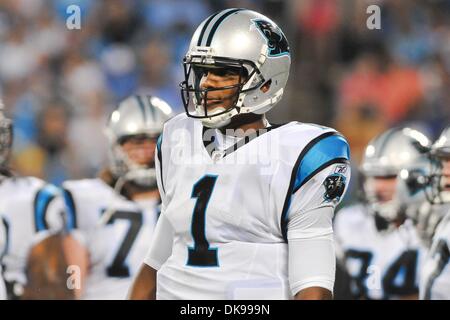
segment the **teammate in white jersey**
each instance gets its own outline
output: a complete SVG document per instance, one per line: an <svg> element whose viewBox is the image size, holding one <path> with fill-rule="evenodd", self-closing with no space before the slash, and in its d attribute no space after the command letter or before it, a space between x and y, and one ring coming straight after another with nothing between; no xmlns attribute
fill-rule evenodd
<svg viewBox="0 0 450 320"><path fill-rule="evenodd" d="M62 200L56 187L48 184L38 178L14 176L7 167L12 143L12 121L5 117L3 106L0 101L0 217L2 228L0 237L4 244L1 250L0 260L2 267L2 276L6 285L8 299L19 299L27 288L27 261L32 248L40 243L40 241L53 232L61 231L64 225L63 209ZM42 274L41 279L44 284L47 280ZM61 274L54 274L55 278L64 276ZM30 294L31 299L37 297ZM50 298L45 296L41 298Z"/></svg>
<svg viewBox="0 0 450 320"><path fill-rule="evenodd" d="M89 271L84 286L83 299L125 299L134 274L141 264L148 249L153 231L159 214L160 197L157 189L154 162L154 151L158 137L162 131L164 122L171 116L171 108L163 101L156 97L139 95L126 98L111 115L107 129L110 145L110 166L98 178L63 182L63 186L69 219L70 228L77 231L89 252Z"/></svg>
<svg viewBox="0 0 450 320"><path fill-rule="evenodd" d="M245 9L228 9L212 15L197 28L184 61L186 80L181 84L186 113L177 116L165 124L161 140L157 147L157 180L162 199L162 211L148 255L131 291L130 298L185 299L326 299L332 298L335 270L335 257L332 224L334 209L344 195L350 176L348 143L334 129L295 122L279 126L269 125L264 114L282 98L290 67L289 45L283 33L275 23L261 14Z"/></svg>
<svg viewBox="0 0 450 320"><path fill-rule="evenodd" d="M434 234L429 254L421 273L420 296L421 299L450 299L450 199L450 127L447 127L442 133L439 139L433 145L431 153L434 161L436 171L432 173L430 181L434 192L431 198L431 203L435 206L441 206L441 211L445 209L444 214L438 212L436 220L444 216L438 225Z"/></svg>
<svg viewBox="0 0 450 320"><path fill-rule="evenodd" d="M375 138L367 145L361 167L361 173L363 177L364 202L343 209L338 212L334 223L336 238L339 248L340 257L345 263L348 272L352 278L351 286L355 298L362 299L417 299L419 268L424 258L426 249L420 240L412 222L407 218L406 213L407 208L397 195L398 175L406 168L412 173L423 170L427 163L427 153L431 144L427 137L418 131L408 128L397 128L388 130ZM418 193L422 186L411 186L414 193Z"/></svg>

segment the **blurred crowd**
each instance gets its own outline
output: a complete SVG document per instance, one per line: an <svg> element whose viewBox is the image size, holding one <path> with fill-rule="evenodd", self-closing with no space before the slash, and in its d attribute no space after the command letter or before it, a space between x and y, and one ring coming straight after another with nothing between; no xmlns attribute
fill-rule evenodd
<svg viewBox="0 0 450 320"><path fill-rule="evenodd" d="M0 94L14 122L14 167L18 172L43 178L57 185L69 178L93 177L107 160L107 143L102 131L108 114L122 98L134 93L157 95L165 100L178 112L183 112L178 85L183 76L182 59L196 26L213 12L230 7L244 7L258 11L272 18L285 31L291 47L293 63L285 99L269 113L269 120L277 123L291 121L313 122L335 127L348 138L352 150L353 164L358 165L364 147L372 137L389 127L406 123L418 126L434 140L450 119L450 0L234 0L0 0ZM70 30L66 27L67 7L73 3L81 7L81 29ZM367 7L373 3L381 7L381 30L367 29Z"/></svg>

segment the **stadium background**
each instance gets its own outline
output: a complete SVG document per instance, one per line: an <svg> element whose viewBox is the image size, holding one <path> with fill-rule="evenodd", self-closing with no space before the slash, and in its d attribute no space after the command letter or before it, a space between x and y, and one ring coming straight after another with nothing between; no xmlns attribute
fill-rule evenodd
<svg viewBox="0 0 450 320"><path fill-rule="evenodd" d="M178 85L183 76L181 61L196 26L213 12L230 7L244 7L261 12L276 21L285 32L290 43L293 61L285 99L269 113L269 120L276 123L291 121L313 122L338 128L350 141L353 167L358 165L365 145L373 136L391 126L409 124L420 128L435 139L450 119L450 0L261 0L257 1L191 0L0 0L0 95L14 121L14 149L13 166L21 174L40 177L57 185L69 178L93 177L107 160L107 141L102 133L107 115L121 99L136 92L157 95L169 102L176 112L183 112ZM70 30L66 27L67 7L76 3L81 9L81 30ZM381 7L381 30L369 30L365 24L369 14L365 11L371 3ZM357 178L354 173L352 191L346 201L354 200Z"/></svg>

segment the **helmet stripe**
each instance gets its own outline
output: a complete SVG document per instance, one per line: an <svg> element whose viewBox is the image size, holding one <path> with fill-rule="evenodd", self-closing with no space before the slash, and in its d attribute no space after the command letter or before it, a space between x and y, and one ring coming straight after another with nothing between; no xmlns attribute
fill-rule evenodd
<svg viewBox="0 0 450 320"><path fill-rule="evenodd" d="M197 46L200 46L203 39L204 34L207 28L210 23L217 15L221 13L222 12L217 12L209 17L207 21L205 23L202 29L199 37L197 42Z"/></svg>
<svg viewBox="0 0 450 320"><path fill-rule="evenodd" d="M376 149L376 153L378 157L381 157L387 145L390 140L391 136L392 136L397 132L401 130L402 129L398 127L392 129L387 133L384 135L384 139L383 140L379 142L379 147L377 151Z"/></svg>
<svg viewBox="0 0 450 320"><path fill-rule="evenodd" d="M142 113L143 114L144 122L147 122L147 115L145 110L145 106L142 100L141 96L137 95L135 96Z"/></svg>
<svg viewBox="0 0 450 320"><path fill-rule="evenodd" d="M239 11L245 10L246 9L239 8L237 9L233 9L223 14L215 23L211 29L207 39L206 46L210 46L214 35L220 24L229 16Z"/></svg>

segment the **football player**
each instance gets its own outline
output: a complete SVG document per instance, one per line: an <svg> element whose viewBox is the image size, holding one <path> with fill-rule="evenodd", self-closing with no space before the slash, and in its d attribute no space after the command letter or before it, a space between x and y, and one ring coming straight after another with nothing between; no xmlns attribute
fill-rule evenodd
<svg viewBox="0 0 450 320"><path fill-rule="evenodd" d="M158 136L162 133L163 123L171 117L172 109L166 102L154 96L136 95L126 98L111 115L107 127L110 149L110 166L102 172L98 178L68 181L63 183L63 190L71 228L75 230L89 252L89 271L84 283L83 299L125 299L133 276L145 257L159 213L160 196L157 189L154 162L155 148Z"/></svg>
<svg viewBox="0 0 450 320"><path fill-rule="evenodd" d="M440 220L432 239L431 247L424 266L421 273L420 298L425 300L434 299L450 299L450 199L450 127L447 127L442 133L439 139L433 144L431 152L434 162L436 171L432 173L430 181L434 192L431 201L432 205L440 207L440 211L444 211L444 214L440 213L435 220Z"/></svg>
<svg viewBox="0 0 450 320"><path fill-rule="evenodd" d="M343 197L350 177L349 148L345 139L333 129L312 124L293 122L278 126L268 123L265 114L282 99L289 72L291 60L287 39L279 27L268 17L247 9L227 9L211 16L201 23L195 32L184 60L185 81L181 83L182 96L186 112L167 122L157 149L156 165L158 186L162 199L162 211L148 255L131 291L130 298L185 299L332 299L335 270L335 257L332 226L331 222L335 207Z"/></svg>
<svg viewBox="0 0 450 320"><path fill-rule="evenodd" d="M9 158L12 144L12 121L5 116L3 105L0 102L0 216L3 233L0 237L4 238L5 246L1 256L2 274L6 286L8 299L20 299L28 283L27 271L27 260L32 249L48 236L54 233L63 230L65 223L62 200L56 187L48 184L41 180L33 177L27 177L15 176L8 167ZM52 276L65 277L65 272ZM49 287L54 288L50 283ZM45 299L49 297L41 296ZM37 257L38 260L43 258Z"/></svg>
<svg viewBox="0 0 450 320"><path fill-rule="evenodd" d="M343 260L352 279L351 287L355 298L362 299L416 299L418 292L418 269L423 258L425 248L420 241L412 222L407 219L406 208L397 195L398 176L405 168L412 172L422 172L428 163L427 159L430 143L429 139L419 131L409 128L395 128L387 131L374 138L366 147L360 170L363 177L364 202L343 209L339 211L334 222L336 238ZM421 186L417 186L414 192L418 192Z"/></svg>

